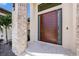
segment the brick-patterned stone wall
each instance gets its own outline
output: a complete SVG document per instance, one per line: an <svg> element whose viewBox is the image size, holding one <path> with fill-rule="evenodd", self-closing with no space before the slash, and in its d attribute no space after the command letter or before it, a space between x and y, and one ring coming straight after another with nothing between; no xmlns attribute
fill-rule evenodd
<svg viewBox="0 0 79 59"><path fill-rule="evenodd" d="M13 23L13 27L12 31L13 29L12 34L13 34L12 37L12 41L13 45L12 46L13 52L17 55L23 55L25 50L26 50L27 46L27 7L26 9L27 5L28 4L23 3L19 3L17 4L16 2L15 6L15 10L13 12L13 20L12 18L13 22L11 23Z"/></svg>

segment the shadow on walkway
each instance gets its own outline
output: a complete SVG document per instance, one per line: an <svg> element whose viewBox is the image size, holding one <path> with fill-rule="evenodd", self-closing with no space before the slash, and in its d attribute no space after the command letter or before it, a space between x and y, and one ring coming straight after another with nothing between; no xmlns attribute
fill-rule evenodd
<svg viewBox="0 0 79 59"><path fill-rule="evenodd" d="M8 44L0 44L0 56L16 56L12 51L12 49L10 45Z"/></svg>

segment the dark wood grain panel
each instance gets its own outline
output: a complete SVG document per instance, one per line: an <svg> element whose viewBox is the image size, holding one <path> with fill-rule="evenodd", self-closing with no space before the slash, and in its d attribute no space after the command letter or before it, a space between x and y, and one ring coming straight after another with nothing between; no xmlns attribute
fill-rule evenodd
<svg viewBox="0 0 79 59"><path fill-rule="evenodd" d="M52 11L54 12L51 12L40 15L40 40L46 42L54 43L57 44L58 32L57 18L57 11Z"/></svg>

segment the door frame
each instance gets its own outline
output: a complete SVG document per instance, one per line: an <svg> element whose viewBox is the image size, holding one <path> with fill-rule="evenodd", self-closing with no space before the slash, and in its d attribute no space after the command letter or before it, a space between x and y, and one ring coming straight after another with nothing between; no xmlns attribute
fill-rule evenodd
<svg viewBox="0 0 79 59"><path fill-rule="evenodd" d="M55 7L50 8L42 11L38 12L38 39L40 42L40 22L39 15L44 14L50 12L56 11L61 9L62 11L62 5L62 4Z"/></svg>

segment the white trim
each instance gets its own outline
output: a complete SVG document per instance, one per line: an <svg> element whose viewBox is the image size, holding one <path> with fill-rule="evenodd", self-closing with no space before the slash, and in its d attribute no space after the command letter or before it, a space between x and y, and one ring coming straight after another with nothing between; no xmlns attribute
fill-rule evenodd
<svg viewBox="0 0 79 59"><path fill-rule="evenodd" d="M57 6L44 10L45 11L42 11L38 12L38 15L45 13L56 10L62 8L62 4Z"/></svg>

